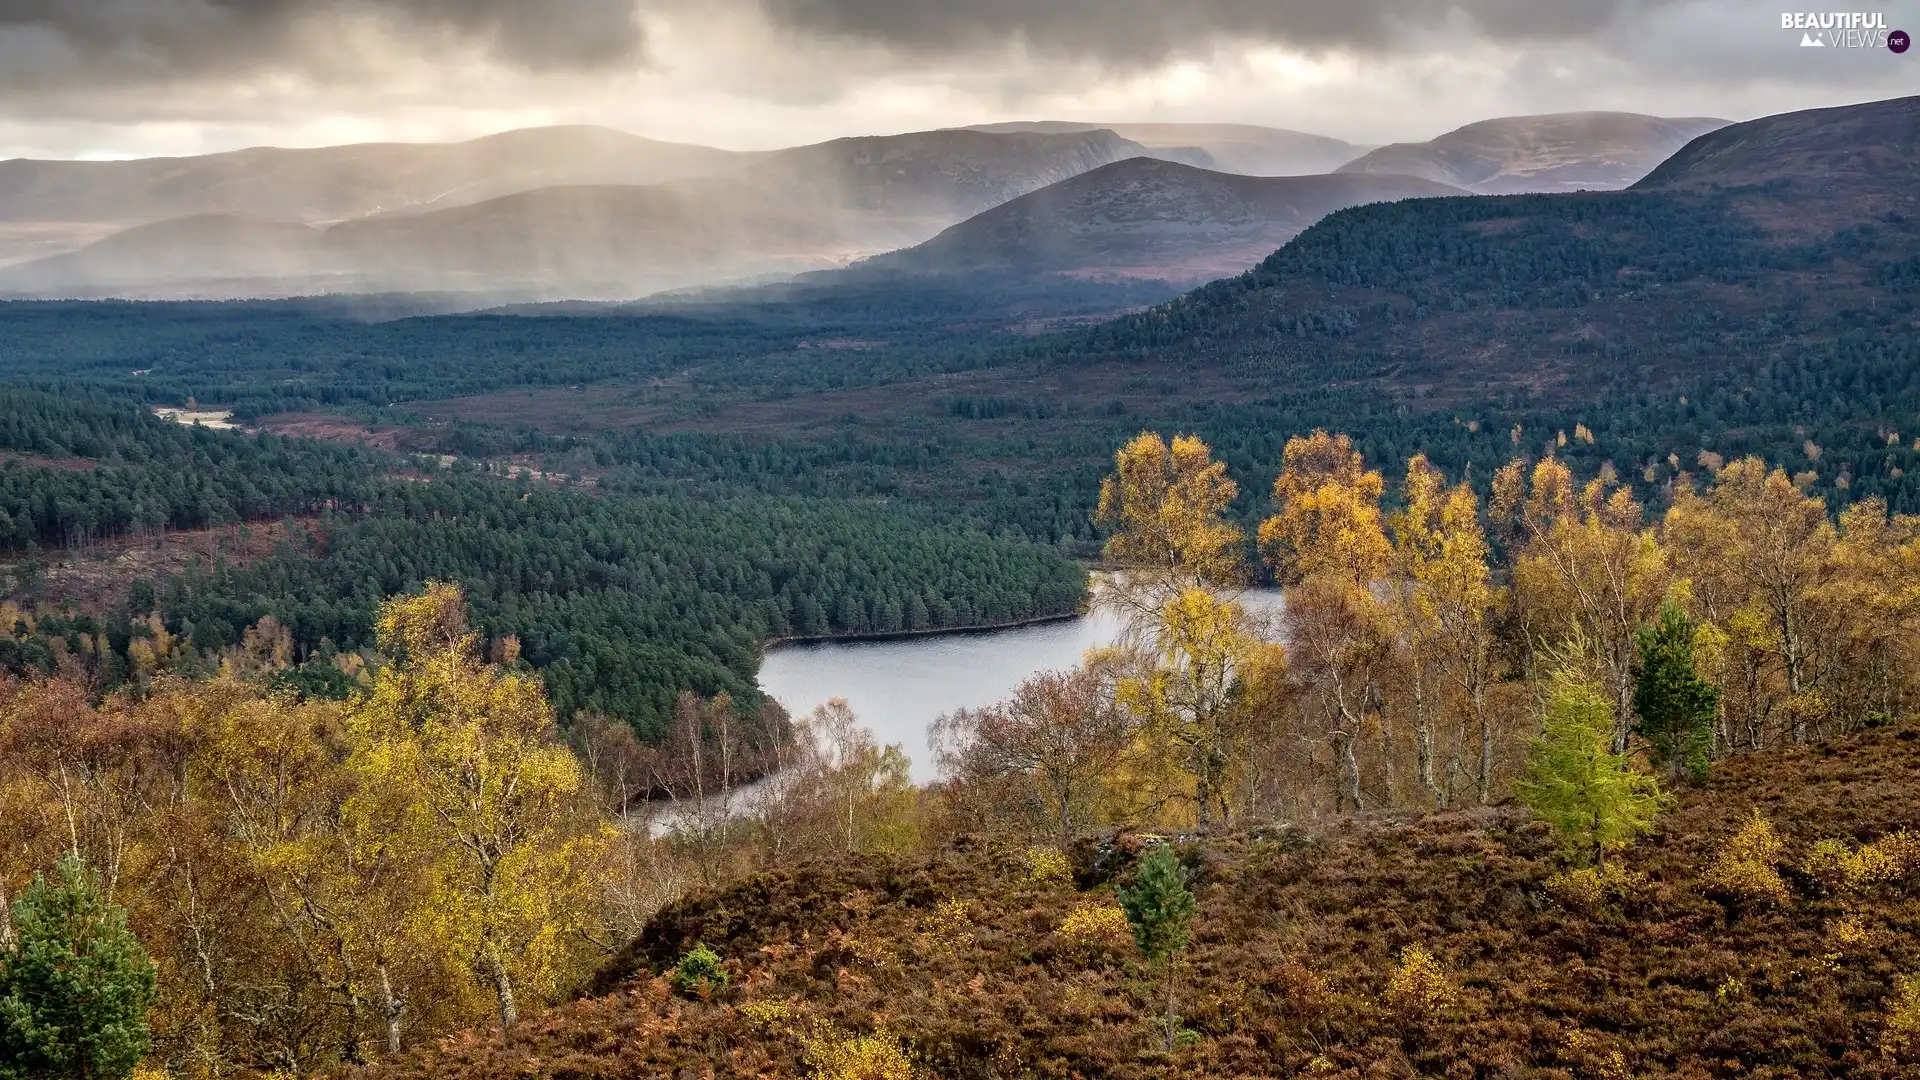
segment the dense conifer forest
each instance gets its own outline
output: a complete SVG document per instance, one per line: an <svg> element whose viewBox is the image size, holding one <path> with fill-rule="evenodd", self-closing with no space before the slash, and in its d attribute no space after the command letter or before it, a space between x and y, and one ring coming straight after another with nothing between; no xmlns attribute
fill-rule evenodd
<svg viewBox="0 0 1920 1080"><path fill-rule="evenodd" d="M285 630L307 686L337 685L337 658L370 645L374 613L383 599L435 579L465 583L481 626L493 638L515 636L565 715L587 708L617 716L656 738L678 692L729 693L745 708L760 701L753 679L762 644L777 637L891 633L991 624L1074 612L1085 593L1084 573L1056 550L939 522L926 513L873 500L655 491L633 496L488 474L463 461L398 457L308 440L185 427L111 398L7 391L0 487L7 548L28 568L47 554L155 543L163 532L296 517L301 521L270 555L252 562L202 564L161 580L132 582L112 610L62 615L59 603L0 646L0 660L16 673L52 672L69 656L111 690L144 673L128 651L144 642L147 666L196 671L266 617Z"/></svg>

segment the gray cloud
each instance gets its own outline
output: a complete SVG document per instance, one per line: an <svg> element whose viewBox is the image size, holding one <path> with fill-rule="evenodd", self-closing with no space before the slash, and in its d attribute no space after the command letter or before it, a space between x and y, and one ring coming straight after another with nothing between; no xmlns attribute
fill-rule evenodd
<svg viewBox="0 0 1920 1080"><path fill-rule="evenodd" d="M343 67L342 57L328 56L326 34L305 33L332 19L368 15L389 23L401 35L451 37L480 43L501 60L531 71L591 68L634 59L644 43L634 0L0 0L0 85L55 87L67 82L132 82L220 75L279 64Z"/></svg>
<svg viewBox="0 0 1920 1080"><path fill-rule="evenodd" d="M773 21L797 32L861 40L911 52L937 54L1017 42L1047 53L1090 58L1128 66L1148 66L1226 39L1264 39L1310 49L1340 48L1362 52L1396 52L1418 45L1423 34L1439 31L1464 31L1487 41L1518 42L1580 38L1601 32L1625 16L1665 7L1679 0L968 0L757 0Z"/></svg>

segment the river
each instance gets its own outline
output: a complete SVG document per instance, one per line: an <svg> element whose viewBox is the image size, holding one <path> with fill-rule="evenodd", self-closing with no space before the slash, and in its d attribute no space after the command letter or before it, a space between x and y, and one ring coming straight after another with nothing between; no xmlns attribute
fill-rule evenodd
<svg viewBox="0 0 1920 1080"><path fill-rule="evenodd" d="M1039 672L1076 667L1088 649L1113 644L1121 635L1124 621L1110 610L1096 609L1093 613L1073 619L998 630L933 635L878 641L786 644L772 648L765 654L759 676L760 686L797 718L835 697L842 698L881 744L899 744L912 760L914 781L924 783L937 778L927 735L937 716L958 709L984 706L1005 700L1024 679ZM1278 613L1278 590L1253 590L1241 596L1242 605L1255 614Z"/></svg>

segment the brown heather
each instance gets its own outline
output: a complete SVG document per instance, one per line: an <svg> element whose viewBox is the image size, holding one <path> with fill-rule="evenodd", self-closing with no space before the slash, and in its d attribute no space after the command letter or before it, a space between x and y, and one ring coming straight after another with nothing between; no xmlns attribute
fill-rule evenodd
<svg viewBox="0 0 1920 1080"><path fill-rule="evenodd" d="M1127 836L1075 846L1076 888L1033 881L1024 847L961 837L931 856L842 858L766 873L668 907L599 975L588 996L497 1035L472 1035L385 1061L362 1080L462 1080L901 1075L900 1047L918 1077L1239 1077L1660 1078L1913 1077L1920 1074L1920 881L1913 875L1840 899L1802 868L1818 840L1845 839L1849 852L1920 825L1920 731L1880 729L1834 745L1764 752L1722 761L1704 785L1684 791L1658 833L1623 853L1618 881L1573 888L1547 830L1508 807L1420 816L1372 816L1223 835L1183 844L1201 911L1180 975L1183 1045L1166 1054L1153 1028L1159 1006L1142 964L1125 952L1102 957L1067 948L1057 932L1084 904L1108 902L1139 844ZM1727 853L1753 847L1755 813L1769 823L1785 893L1777 904L1740 903L1713 880ZM659 976L698 941L725 957L732 980L712 1001L674 997ZM1406 1009L1407 958L1445 982L1444 1007ZM924 928L964 901L969 933L931 942Z"/></svg>

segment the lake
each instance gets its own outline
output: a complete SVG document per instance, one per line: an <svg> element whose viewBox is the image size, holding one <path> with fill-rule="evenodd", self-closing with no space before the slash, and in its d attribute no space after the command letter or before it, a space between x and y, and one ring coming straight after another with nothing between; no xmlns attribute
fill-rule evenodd
<svg viewBox="0 0 1920 1080"><path fill-rule="evenodd" d="M912 759L914 780L923 783L937 778L927 737L932 723L942 713L1004 701L1023 680L1039 672L1076 667L1088 649L1113 644L1123 632L1123 619L1109 610L1097 609L1092 614L1068 620L1000 630L932 635L881 641L789 644L768 650L759 672L760 687L798 718L834 697L842 697L881 744L898 743ZM1252 590L1241 596L1242 605L1255 614L1279 611L1279 590Z"/></svg>

